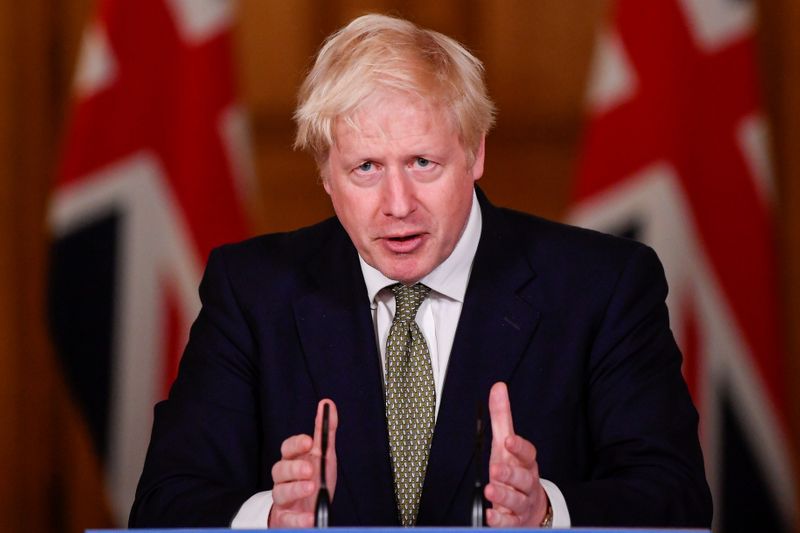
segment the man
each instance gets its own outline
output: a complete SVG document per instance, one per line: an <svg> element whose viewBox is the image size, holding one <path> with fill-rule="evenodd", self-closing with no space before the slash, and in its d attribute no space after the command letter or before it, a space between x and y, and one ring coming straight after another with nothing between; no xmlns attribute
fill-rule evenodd
<svg viewBox="0 0 800 533"><path fill-rule="evenodd" d="M311 527L319 481L323 405L330 409L326 479L332 496L331 525L468 525L476 469L483 476L489 526L709 526L711 507L697 436L697 417L680 374L681 357L668 327L665 278L654 252L642 245L496 208L474 186L483 173L485 137L493 122L493 107L484 87L481 63L454 40L399 19L370 14L355 20L327 40L304 84L295 116L298 124L297 145L313 152L337 217L297 232L266 236L216 250L211 255L201 289L202 306L168 400L157 405L152 440L131 516L130 526ZM484 455L474 454L476 406L488 403L490 423Z"/></svg>

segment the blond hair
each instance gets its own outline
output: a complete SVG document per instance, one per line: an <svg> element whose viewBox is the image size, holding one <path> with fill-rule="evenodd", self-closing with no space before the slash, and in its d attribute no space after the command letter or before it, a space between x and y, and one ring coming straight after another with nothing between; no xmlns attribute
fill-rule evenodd
<svg viewBox="0 0 800 533"><path fill-rule="evenodd" d="M449 110L464 147L474 156L482 138L493 125L495 108L487 92L483 77L483 64L458 42L440 33L421 28L406 20L377 14L369 14L357 18L330 36L320 49L314 65L302 84L294 117L297 124L295 148L311 150L319 162L325 160L329 149L334 141L334 128L337 118L350 119L362 103L377 91L388 89L418 97Z"/></svg>

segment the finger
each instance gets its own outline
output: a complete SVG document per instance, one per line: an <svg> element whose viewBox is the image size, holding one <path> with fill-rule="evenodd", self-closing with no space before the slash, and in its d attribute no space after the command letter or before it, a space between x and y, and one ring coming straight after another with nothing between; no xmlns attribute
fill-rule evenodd
<svg viewBox="0 0 800 533"><path fill-rule="evenodd" d="M286 528L311 528L314 524L314 518L313 513L307 512L303 512L284 510L275 513L275 519L273 523L270 523L270 528L275 528L279 529Z"/></svg>
<svg viewBox="0 0 800 533"><path fill-rule="evenodd" d="M303 480L301 481L294 481L275 484L273 490L273 501L275 505L282 507L288 507L297 501L310 496L314 493L315 485L311 480Z"/></svg>
<svg viewBox="0 0 800 533"><path fill-rule="evenodd" d="M505 439L504 444L506 449L519 463L522 467L531 468L537 466L536 459L536 448L531 442L517 435L515 435Z"/></svg>
<svg viewBox="0 0 800 533"><path fill-rule="evenodd" d="M489 495L492 495L492 491L496 490L495 488L489 489L489 486L493 484L491 482L484 487L484 496L487 501L491 504L491 508L494 512L504 514L511 514L511 510L493 502L489 497Z"/></svg>
<svg viewBox="0 0 800 533"><path fill-rule="evenodd" d="M274 484L293 481L310 480L313 473L313 468L309 461L305 459L292 460L282 459L273 465L272 472L272 476Z"/></svg>
<svg viewBox="0 0 800 533"><path fill-rule="evenodd" d="M282 442L281 447L281 454L283 459L295 459L307 453L311 450L313 442L311 438L307 435L302 434L289 437Z"/></svg>
<svg viewBox="0 0 800 533"><path fill-rule="evenodd" d="M529 501L527 495L505 485L492 482L486 486L485 494L487 498L493 505L493 507L497 506L509 510L511 514L522 515L526 514Z"/></svg>
<svg viewBox="0 0 800 533"><path fill-rule="evenodd" d="M520 519L516 515L503 513L493 509L487 509L486 514L487 523L490 527L501 528L507 528L518 527L521 523Z"/></svg>
<svg viewBox="0 0 800 533"><path fill-rule="evenodd" d="M495 450L505 450L504 443L507 437L514 435L513 422L507 388L504 382L497 382L491 387L489 398L489 410L493 437L492 446L492 456L489 460L500 460L505 453L501 453L499 457L495 457Z"/></svg>
<svg viewBox="0 0 800 533"><path fill-rule="evenodd" d="M490 464L490 482L500 483L508 486L524 494L531 494L539 481L538 475L535 472L525 468L517 467L501 463Z"/></svg>

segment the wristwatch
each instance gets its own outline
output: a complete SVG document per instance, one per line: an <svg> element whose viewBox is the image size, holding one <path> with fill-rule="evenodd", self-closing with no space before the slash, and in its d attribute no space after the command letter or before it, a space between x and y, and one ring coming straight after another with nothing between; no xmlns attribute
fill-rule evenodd
<svg viewBox="0 0 800 533"><path fill-rule="evenodd" d="M547 508L546 513L542 521L539 526L541 528L552 528L553 524L553 509L548 498L547 504Z"/></svg>

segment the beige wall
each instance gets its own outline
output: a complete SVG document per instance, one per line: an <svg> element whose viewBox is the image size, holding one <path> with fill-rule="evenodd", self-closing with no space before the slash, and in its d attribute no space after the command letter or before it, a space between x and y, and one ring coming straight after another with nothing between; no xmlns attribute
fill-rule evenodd
<svg viewBox="0 0 800 533"><path fill-rule="evenodd" d="M242 91L252 116L255 154L260 186L258 231L282 230L313 222L331 213L308 156L290 151L293 131L290 117L296 88L320 40L351 17L372 10L401 14L463 40L486 62L491 91L500 109L498 126L489 139L487 169L482 184L495 202L552 217L561 216L567 199L581 125L581 100L591 53L593 30L604 9L602 0L417 0L372 2L349 0L243 0L238 36ZM43 331L43 286L47 240L42 221L67 99L68 79L90 0L27 0L0 5L0 328L0 521L3 531L81 531L84 527L109 525L98 482L99 469L90 452L85 431L69 402ZM800 31L800 3L790 0L762 1L763 29L760 39L768 111L774 123L782 274L792 369L786 378L793 382L800 377L800 182ZM792 397L793 422L800 420L800 394Z"/></svg>

